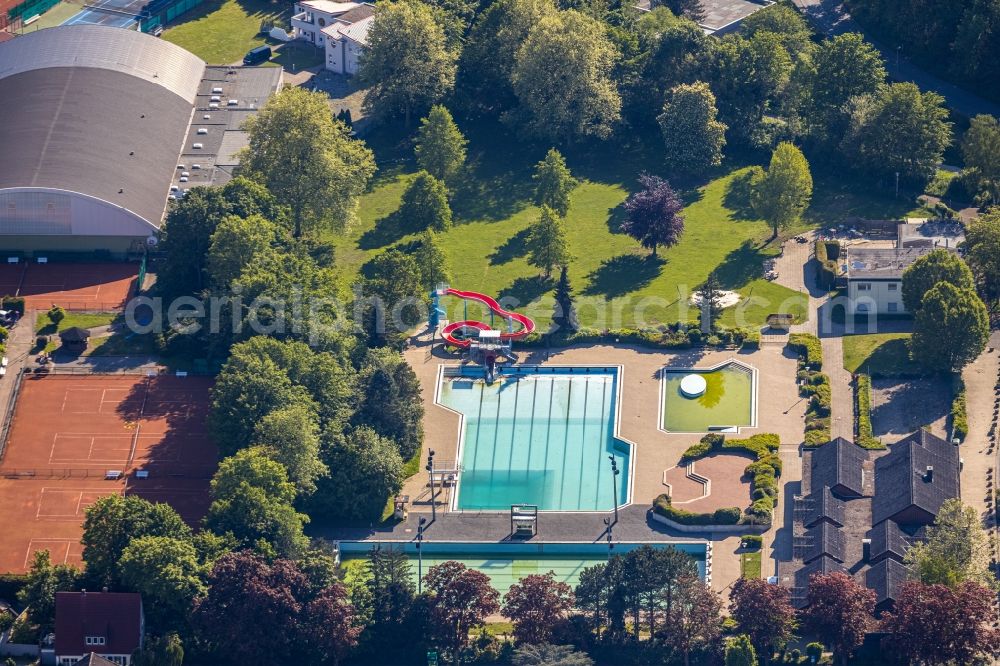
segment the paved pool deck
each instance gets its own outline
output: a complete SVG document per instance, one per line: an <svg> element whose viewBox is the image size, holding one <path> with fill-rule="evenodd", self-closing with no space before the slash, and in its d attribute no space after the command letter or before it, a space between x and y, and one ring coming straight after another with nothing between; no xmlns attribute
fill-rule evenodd
<svg viewBox="0 0 1000 666"><path fill-rule="evenodd" d="M521 363L541 365L621 365L620 435L634 444L632 504L619 509L619 521L613 532L615 540L686 541L705 539L714 541L713 588L722 591L739 577L738 536L722 538L705 533L681 533L654 522L647 516L653 499L665 491L663 471L675 466L683 450L700 439L700 434L673 434L660 430L660 372L663 368L709 367L732 358L758 368L758 428L742 428L738 438L761 432L777 432L781 437L786 470L781 482L796 482L801 479L798 446L802 439L806 402L799 397L795 383L796 359L781 345L767 345L753 352L688 350L675 353L624 345L589 344L557 349L517 349ZM421 382L425 411L425 437L420 470L425 467L428 450L434 449L437 468L441 462L456 461L460 422L459 415L433 403L440 365L460 365L460 359L446 354L429 333L414 336L405 354ZM440 492L437 499L437 520L426 532L428 539L447 540L501 541L509 538L510 526L508 513L476 512L447 512L448 494ZM313 534L335 539L413 539L419 515L430 518L431 506L426 474L422 471L407 481L402 492L412 498L410 519L392 526L368 528L314 529ZM538 541L605 541L604 519L611 513L546 513L540 516ZM722 478L712 480L712 501L701 504L746 507L750 501L747 484ZM770 557L771 539L784 526L784 491L775 514L775 527L765 535L765 557ZM771 575L773 566L765 563L763 575Z"/></svg>

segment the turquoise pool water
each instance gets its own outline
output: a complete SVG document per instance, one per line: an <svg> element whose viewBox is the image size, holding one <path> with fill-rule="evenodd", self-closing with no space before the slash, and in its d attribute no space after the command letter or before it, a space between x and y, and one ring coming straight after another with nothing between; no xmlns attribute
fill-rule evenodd
<svg viewBox="0 0 1000 666"><path fill-rule="evenodd" d="M494 588L504 595L512 584L527 575L554 572L557 580L575 586L583 569L607 561L608 551L606 544L572 543L516 544L439 542L424 541L422 570L425 574L429 567L447 561L457 561L488 575ZM374 544L362 542L340 542L341 558L350 575L353 567L362 566ZM705 578L705 544L679 543L675 544L649 544L658 547L672 546L690 555L695 561L700 575ZM401 548L409 556L414 580L417 576L417 560L414 542L384 544L380 547ZM612 553L624 554L642 545L638 543L616 543Z"/></svg>
<svg viewBox="0 0 1000 666"><path fill-rule="evenodd" d="M463 370L471 374L443 375L438 402L465 415L460 462L463 467L457 491L456 508L466 510L508 510L512 504L536 504L540 510L603 511L628 501L629 445L614 437L618 378L617 368L540 368L509 369L494 385L487 385L474 369ZM617 488L613 489L610 456L614 456L618 467Z"/></svg>
<svg viewBox="0 0 1000 666"><path fill-rule="evenodd" d="M721 367L710 371L694 370L669 370L664 372L663 387L663 428L669 432L706 432L723 428L753 426L753 416L754 372L747 366L731 362ZM692 373L702 374L707 384L705 393L695 398L688 398L681 393L680 384L683 378Z"/></svg>

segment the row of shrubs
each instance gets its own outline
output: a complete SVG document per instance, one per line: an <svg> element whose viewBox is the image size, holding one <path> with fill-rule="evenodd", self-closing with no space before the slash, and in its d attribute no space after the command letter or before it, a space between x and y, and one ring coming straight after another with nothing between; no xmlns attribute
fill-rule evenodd
<svg viewBox="0 0 1000 666"><path fill-rule="evenodd" d="M727 507L718 509L711 513L698 513L692 512L672 506L671 499L667 494L661 494L653 501L653 511L662 516L679 524L695 526L700 525L736 525L741 523L742 511L737 507Z"/></svg>
<svg viewBox="0 0 1000 666"><path fill-rule="evenodd" d="M957 438L960 442L964 440L968 432L967 399L965 383L960 376L956 375L954 379L953 398L950 415L951 419L951 435L953 439Z"/></svg>
<svg viewBox="0 0 1000 666"><path fill-rule="evenodd" d="M819 265L818 275L817 277L820 288L828 290L832 289L838 272L838 265L837 261L840 257L841 248L839 242L835 241L831 241L817 240L815 244L815 257Z"/></svg>
<svg viewBox="0 0 1000 666"><path fill-rule="evenodd" d="M0 300L0 309L16 311L23 317L25 310L25 300L23 297L9 296L3 296Z"/></svg>
<svg viewBox="0 0 1000 666"><path fill-rule="evenodd" d="M583 329L567 334L533 334L524 339L520 344L527 347L565 346L581 343L625 343L664 349L683 349L706 346L715 347L731 347L758 348L760 344L760 332L755 330L742 328L717 328L707 335L699 327L674 324L654 329Z"/></svg>
<svg viewBox="0 0 1000 666"><path fill-rule="evenodd" d="M866 374L857 374L855 378L855 441L859 446L869 449L881 449L885 446L874 435L871 420L872 398L871 378Z"/></svg>
<svg viewBox="0 0 1000 666"><path fill-rule="evenodd" d="M780 447L780 437L773 433L760 433L744 439L726 439L722 433L711 433L702 437L698 443L691 446L682 454L681 463L685 464L717 452L724 451L748 453L754 457L754 461L745 467L744 474L751 479L751 504L744 512L740 524L770 525L779 489L777 478L781 476L782 464L777 452Z"/></svg>
<svg viewBox="0 0 1000 666"><path fill-rule="evenodd" d="M799 355L801 363L807 368L811 370L818 371L822 369L823 361L822 345L818 337L809 333L794 333L789 336L788 345Z"/></svg>

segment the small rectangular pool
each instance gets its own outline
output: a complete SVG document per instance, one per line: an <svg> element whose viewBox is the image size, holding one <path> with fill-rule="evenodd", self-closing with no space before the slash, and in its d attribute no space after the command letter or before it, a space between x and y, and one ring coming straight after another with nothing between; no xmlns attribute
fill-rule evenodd
<svg viewBox="0 0 1000 666"><path fill-rule="evenodd" d="M665 369L662 374L662 428L669 432L693 433L726 430L755 425L755 396L756 372L752 367L733 360L708 369ZM700 375L705 381L705 392L696 397L687 397L681 390L681 381L690 374Z"/></svg>
<svg viewBox="0 0 1000 666"><path fill-rule="evenodd" d="M513 504L535 504L541 510L566 511L606 511L629 501L630 445L616 436L619 368L609 367L509 367L493 385L486 385L480 368L443 368L436 402L464 415L458 461L461 466L454 509L508 511ZM614 457L619 473L613 484L609 455Z"/></svg>
<svg viewBox="0 0 1000 666"><path fill-rule="evenodd" d="M494 588L504 595L511 585L527 575L554 572L557 580L575 587L579 580L580 573L587 567L606 562L608 557L608 547L602 543L567 543L511 544L461 542L439 542L425 541L422 546L423 573L431 566L447 561L456 561L488 575ZM417 575L416 545L414 541L402 542L339 542L341 560L350 573L352 568L361 566L374 546L400 548L409 556L414 580ZM653 547L662 548L672 546L688 554L694 559L700 576L705 579L706 543L651 543ZM639 547L642 543L616 543L611 553L624 554Z"/></svg>

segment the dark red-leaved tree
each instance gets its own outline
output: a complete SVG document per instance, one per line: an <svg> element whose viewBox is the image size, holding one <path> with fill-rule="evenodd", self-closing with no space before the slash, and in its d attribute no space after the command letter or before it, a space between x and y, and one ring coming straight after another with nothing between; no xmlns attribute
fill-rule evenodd
<svg viewBox="0 0 1000 666"><path fill-rule="evenodd" d="M288 662L294 658L297 650L298 624L302 606L300 600L310 595L308 580L291 561L279 560L270 565L262 559L246 552L225 554L217 560L208 578L208 595L197 602L193 618L198 634L216 653L230 661L251 666ZM262 632L266 630L267 640L261 643Z"/></svg>
<svg viewBox="0 0 1000 666"><path fill-rule="evenodd" d="M678 579L673 596L671 611L664 625L658 633L665 643L682 654L684 666L689 666L691 653L717 642L721 632L721 600L699 576L686 574Z"/></svg>
<svg viewBox="0 0 1000 666"><path fill-rule="evenodd" d="M337 583L326 588L303 607L302 621L298 624L307 663L319 663L337 665L357 644L357 640L362 628L355 625L355 611L349 601L347 592L343 585Z"/></svg>
<svg viewBox="0 0 1000 666"><path fill-rule="evenodd" d="M762 579L739 578L730 591L730 615L738 623L739 631L748 635L760 659L765 663L769 660L775 649L779 648L793 638L797 625L796 612L790 602L790 595L787 588L769 583Z"/></svg>
<svg viewBox="0 0 1000 666"><path fill-rule="evenodd" d="M807 597L807 606L803 612L803 623L807 631L814 634L833 651L835 659L845 665L850 654L862 644L866 633L872 629L875 623L873 616L876 598L875 592L859 584L850 576L840 571L828 574L819 574L811 576Z"/></svg>
<svg viewBox="0 0 1000 666"><path fill-rule="evenodd" d="M643 188L629 197L624 204L626 218L620 229L638 241L644 248L652 250L652 255L656 256L658 246L669 247L677 243L684 229L684 217L679 213L683 208L683 203L668 182L656 176L644 173L639 176L639 183Z"/></svg>
<svg viewBox="0 0 1000 666"><path fill-rule="evenodd" d="M952 589L940 584L927 585L914 580L903 584L895 600L894 611L883 618L882 630L890 634L885 640L886 647L895 655L908 657L911 663L934 664L969 664L997 656L1000 651L1000 635L992 625L997 619L994 592L974 582L965 582Z"/></svg>
<svg viewBox="0 0 1000 666"><path fill-rule="evenodd" d="M535 574L526 576L510 587L504 598L502 613L514 623L513 633L518 642L534 644L550 642L554 627L563 619L574 604L574 596L571 588L568 584L556 581L554 571L543 574Z"/></svg>
<svg viewBox="0 0 1000 666"><path fill-rule="evenodd" d="M500 611L499 593L491 587L489 577L482 573L468 568L459 562L448 561L430 568L424 578L425 589L430 594L430 606L437 635L451 653L452 663L460 665L462 654L468 643L470 631L482 625L487 617Z"/></svg>

